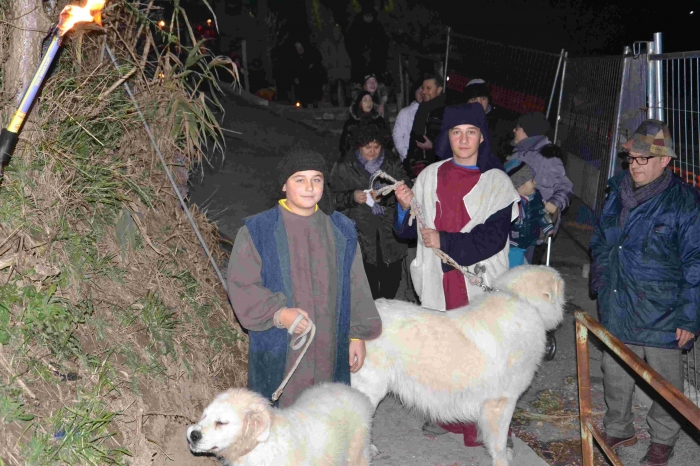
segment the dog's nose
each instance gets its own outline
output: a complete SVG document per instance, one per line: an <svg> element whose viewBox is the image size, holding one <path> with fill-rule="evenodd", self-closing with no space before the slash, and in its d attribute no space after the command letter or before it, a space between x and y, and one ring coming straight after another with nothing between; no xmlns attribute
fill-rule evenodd
<svg viewBox="0 0 700 466"><path fill-rule="evenodd" d="M197 430L193 430L190 435L190 439L191 441L196 443L198 441L202 438L202 434L201 431Z"/></svg>

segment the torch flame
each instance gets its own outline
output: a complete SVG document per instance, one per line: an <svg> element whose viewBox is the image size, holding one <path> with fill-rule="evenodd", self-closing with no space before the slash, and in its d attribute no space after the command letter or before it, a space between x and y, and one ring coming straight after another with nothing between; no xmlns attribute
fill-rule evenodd
<svg viewBox="0 0 700 466"><path fill-rule="evenodd" d="M101 13L107 0L86 0L86 4L81 7L74 5L67 5L60 14L58 27L59 35L61 38L78 23L86 22L89 23L94 22L102 27L101 20Z"/></svg>

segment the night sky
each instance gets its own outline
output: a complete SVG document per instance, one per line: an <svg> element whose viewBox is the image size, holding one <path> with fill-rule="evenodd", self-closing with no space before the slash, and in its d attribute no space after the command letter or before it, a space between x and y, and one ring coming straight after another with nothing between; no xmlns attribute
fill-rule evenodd
<svg viewBox="0 0 700 466"><path fill-rule="evenodd" d="M565 47L572 55L583 55L617 54L622 52L624 45L632 45L632 42L652 40L654 31L664 33L665 51L700 50L700 3L696 0L674 0L653 3L645 1L553 0L483 0L462 1L450 0L429 0L428 4L440 9L445 22L464 34L505 43L555 52ZM698 10L691 15L694 8Z"/></svg>
<svg viewBox="0 0 700 466"><path fill-rule="evenodd" d="M451 26L456 32L488 40L558 53L564 47L571 56L621 54L625 45L631 46L634 41L651 41L655 32L664 32L664 48L665 52L700 50L700 0L671 0L651 2L647 0L476 0L405 0L410 4L418 3L440 13L443 24ZM305 0L267 0L270 8L284 11L287 18L298 24L306 24ZM336 9L336 21L340 15L345 15L350 0L320 0L323 5ZM224 2L229 5L251 3L255 9L256 0L209 0L213 3ZM207 14L206 9L198 8L203 14ZM202 0L185 0L198 3Z"/></svg>

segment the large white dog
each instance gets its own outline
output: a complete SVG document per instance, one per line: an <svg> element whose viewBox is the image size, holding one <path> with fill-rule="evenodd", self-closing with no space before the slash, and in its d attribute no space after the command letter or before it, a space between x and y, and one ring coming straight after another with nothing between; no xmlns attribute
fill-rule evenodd
<svg viewBox="0 0 700 466"><path fill-rule="evenodd" d="M315 386L305 391L292 406L285 409L272 408L269 401L258 394L246 389L231 389L220 394L204 411L198 424L189 427L186 436L192 453L212 453L228 466L367 466L370 459L370 434L374 408L364 394L346 385L335 383L327 383Z"/></svg>
<svg viewBox="0 0 700 466"><path fill-rule="evenodd" d="M381 299L376 302L383 324L383 333L379 338L366 342L367 357L361 370L352 375L352 385L368 395L375 408L388 392L397 394L405 405L418 409L433 419L444 423L477 422L481 437L493 460L493 465L508 466L506 447L508 428L518 399L530 384L545 352L546 331L553 329L563 320L564 282L554 269L541 266L520 266L507 271L492 285L499 290L476 297L466 308L445 312L431 311L407 302Z"/></svg>

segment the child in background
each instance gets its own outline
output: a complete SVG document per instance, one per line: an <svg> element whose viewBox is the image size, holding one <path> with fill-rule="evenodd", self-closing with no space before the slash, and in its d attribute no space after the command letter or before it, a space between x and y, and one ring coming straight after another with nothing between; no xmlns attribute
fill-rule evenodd
<svg viewBox="0 0 700 466"><path fill-rule="evenodd" d="M552 234L554 225L546 218L543 198L536 189L535 172L529 165L516 159L512 159L506 163L505 168L514 186L520 195L519 216L511 225L510 238L509 264L510 268L530 262L526 256L526 250L531 246L537 244L538 240Z"/></svg>

